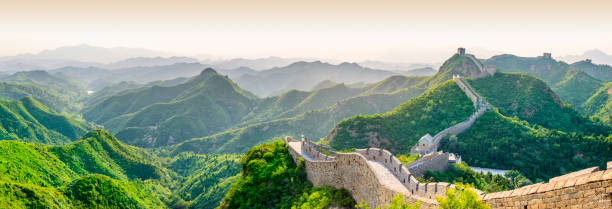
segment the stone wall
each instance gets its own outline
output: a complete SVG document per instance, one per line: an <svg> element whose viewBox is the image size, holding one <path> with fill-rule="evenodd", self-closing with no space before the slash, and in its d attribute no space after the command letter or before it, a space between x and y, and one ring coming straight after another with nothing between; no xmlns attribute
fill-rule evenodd
<svg viewBox="0 0 612 209"><path fill-rule="evenodd" d="M449 163L449 153L438 152L434 152L427 155L407 165L407 167L411 174L417 177L423 176L428 170L439 171L443 171L448 169Z"/></svg>
<svg viewBox="0 0 612 209"><path fill-rule="evenodd" d="M415 164L402 165L400 161L387 150L374 148L356 150L354 153L333 153L335 157L313 159L307 152L321 154L309 150L319 150L311 148L320 146L306 140L298 141L286 136L285 140L288 145L289 152L296 163L303 157L308 180L316 186L328 185L338 188L346 188L357 202L363 201L374 207L388 204L393 197L400 194L411 203L421 201L421 208L437 208L436 195L443 196L447 189L454 186L448 183L440 182L424 184L418 182L409 168ZM548 183L532 185L509 191L487 194L476 191L480 198L493 208L612 208L612 162L608 162L608 170L600 171L596 168L590 168L568 174L551 179ZM420 160L427 166L442 164L436 159L444 159L444 153L439 153L425 156ZM390 176L381 176L380 166L377 167L377 163L384 165L384 170L393 174ZM424 166L421 170L428 170ZM389 181L391 177L394 181Z"/></svg>
<svg viewBox="0 0 612 209"><path fill-rule="evenodd" d="M453 79L459 87L473 103L476 110L469 118L463 121L445 129L433 136L432 144L431 149L423 151L418 149L418 144L410 150L412 155L418 153L423 154L437 151L439 143L441 139L450 134L457 135L465 131L471 127L478 118L482 116L485 112L491 108L490 104L486 103L469 85L462 77L453 74Z"/></svg>
<svg viewBox="0 0 612 209"><path fill-rule="evenodd" d="M518 208L516 209L533 208L543 209L552 208L574 208L585 209L612 208L612 167L602 172L597 169L590 168L551 179L548 183L540 183L523 187L515 190L493 193L484 195L482 199L493 208Z"/></svg>

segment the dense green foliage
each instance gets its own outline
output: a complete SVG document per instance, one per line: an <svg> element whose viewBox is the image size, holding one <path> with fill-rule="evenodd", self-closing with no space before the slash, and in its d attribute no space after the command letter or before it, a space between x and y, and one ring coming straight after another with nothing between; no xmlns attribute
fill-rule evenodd
<svg viewBox="0 0 612 209"><path fill-rule="evenodd" d="M86 92L84 88L79 84L61 75L56 75L50 74L45 71L40 70L36 71L26 71L18 72L8 76L0 78L3 81L13 83L29 84L41 87L50 92L54 93L54 94L69 100L75 101L86 96Z"/></svg>
<svg viewBox="0 0 612 209"><path fill-rule="evenodd" d="M488 193L510 190L518 188L515 184L505 177L501 175L493 175L490 173L485 174L476 172L468 167L467 163L463 163L459 164L452 164L447 171L429 171L425 174L424 179L432 179L432 182L447 182L469 184L482 191ZM519 178L522 176L518 176L514 178Z"/></svg>
<svg viewBox="0 0 612 209"><path fill-rule="evenodd" d="M76 105L68 100L46 90L40 87L28 84L8 83L4 82L0 82L0 99L11 100L19 100L25 97L31 97L35 99L56 112L62 113L63 112L73 112L77 110Z"/></svg>
<svg viewBox="0 0 612 209"><path fill-rule="evenodd" d="M154 147L174 144L193 137L212 134L223 130L235 124L252 109L255 99L250 93L243 91L227 78L218 74L213 69L206 69L198 76L185 83L170 87L154 86L149 88L139 89L111 97L86 110L84 114L84 118L101 123L107 128L117 133L117 137L130 144L147 147Z"/></svg>
<svg viewBox="0 0 612 209"><path fill-rule="evenodd" d="M434 134L444 129L468 118L474 110L472 103L454 82L448 81L418 97L410 100L405 103L398 106L392 111L387 113L365 116L356 116L340 122L332 131L329 137L330 144L334 149L356 148L379 147L391 150L392 152L407 153L420 137L428 133Z"/></svg>
<svg viewBox="0 0 612 209"><path fill-rule="evenodd" d="M569 106L565 105L553 91L542 81L530 75L522 73L497 73L497 75L469 81L470 85L488 102L498 108L503 115L511 117L515 116L532 124L536 124L548 128L556 129L568 132L581 132L601 134L606 134L611 133L612 129L605 127L601 127L589 120L583 117Z"/></svg>
<svg viewBox="0 0 612 209"><path fill-rule="evenodd" d="M69 199L73 200L72 205L73 208L123 208L130 209L153 208L163 208L164 205L155 192L145 191L141 182L126 182L117 180L101 175L91 175L76 179L64 188L62 188L63 192Z"/></svg>
<svg viewBox="0 0 612 209"><path fill-rule="evenodd" d="M443 150L460 154L464 160L472 166L518 170L530 179L539 181L547 179L594 165L605 166L606 162L612 160L612 136L593 136L581 133L569 132L564 132L552 129L547 129L540 126L531 126L528 122L504 116L496 111L489 111L479 118L471 128L459 135L455 139L443 140L441 146Z"/></svg>
<svg viewBox="0 0 612 209"><path fill-rule="evenodd" d="M593 77L603 81L612 81L612 67L608 65L597 65L592 63L588 61L581 61L571 64L571 66L588 74Z"/></svg>
<svg viewBox="0 0 612 209"><path fill-rule="evenodd" d="M30 97L25 97L18 101L7 101L0 99L0 140L16 140L28 142L50 144L61 144L69 142L77 138L86 132L90 127L84 123L56 113L37 101Z"/></svg>
<svg viewBox="0 0 612 209"><path fill-rule="evenodd" d="M322 188L312 187L311 183L306 179L306 174L303 167L303 161L298 165L295 164L287 149L287 145L278 140L273 142L256 146L249 150L242 160L242 172L241 177L232 187L222 202L220 208L326 208L330 206L353 207L355 203L346 190L338 190L328 187Z"/></svg>
<svg viewBox="0 0 612 209"><path fill-rule="evenodd" d="M58 146L49 148L49 150L69 167L73 171L81 175L92 174L102 174L109 177L122 180L139 178L140 179L160 179L166 175L164 171L158 166L150 162L155 158L149 154L137 148L128 146L122 143L109 133L103 130L93 130L85 135L79 140L64 146Z"/></svg>
<svg viewBox="0 0 612 209"><path fill-rule="evenodd" d="M586 115L590 115L594 120L600 121L608 125L612 125L612 97L609 95L612 95L612 82L608 82L602 87L585 102L581 107Z"/></svg>
<svg viewBox="0 0 612 209"><path fill-rule="evenodd" d="M479 199L478 195L473 191L471 186L468 185L466 186L460 184L456 184L454 188L450 188L446 190L446 196L444 197L437 196L436 199L440 205L440 208L445 209L491 209L488 205Z"/></svg>
<svg viewBox="0 0 612 209"><path fill-rule="evenodd" d="M167 176L165 171L149 162L150 157L141 155L142 151L136 150L120 143L116 138L102 130L94 130L84 136L81 140L65 146L51 147L14 141L0 141L0 192L0 202L0 206L18 208L164 208L166 204L162 200L162 194L169 192L160 185ZM91 147L96 145L98 149L90 149L85 152L80 152L75 150L87 150L79 147ZM114 180L101 174L113 174Z"/></svg>
<svg viewBox="0 0 612 209"><path fill-rule="evenodd" d="M553 59L542 57L528 58L505 54L492 57L484 62L488 65L495 66L499 72L521 72L528 73L545 81L561 99L575 107L578 107L587 100L588 97L596 92L602 85L600 81L580 70L575 69L566 63L557 61Z"/></svg>
<svg viewBox="0 0 612 209"><path fill-rule="evenodd" d="M241 155L234 154L212 155L197 155L189 153L183 153L173 158L168 164L167 168L177 173L180 177L179 183L175 187L173 191L173 198L181 200L173 200L172 205L176 207L180 206L192 208L216 208L221 200L230 188L233 182L239 179L240 168L240 161Z"/></svg>
<svg viewBox="0 0 612 209"><path fill-rule="evenodd" d="M415 204L410 204L406 199L405 201L402 194L394 196L389 205L382 207L378 207L375 209L419 209L420 207L420 202L414 203ZM356 208L366 209L370 209L370 208L367 204L362 201L359 205L356 206Z"/></svg>

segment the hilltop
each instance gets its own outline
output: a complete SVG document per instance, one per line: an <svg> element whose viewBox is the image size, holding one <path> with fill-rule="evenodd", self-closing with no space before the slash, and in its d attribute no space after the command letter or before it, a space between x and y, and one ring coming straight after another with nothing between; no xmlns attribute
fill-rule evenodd
<svg viewBox="0 0 612 209"><path fill-rule="evenodd" d="M572 64L571 63L571 67L573 67L586 73L593 77L598 79L602 81L612 81L612 67L609 65L599 65L595 64L589 59L581 61L579 61Z"/></svg>
<svg viewBox="0 0 612 209"><path fill-rule="evenodd" d="M546 56L534 57L520 57L506 54L495 56L485 61L485 64L495 66L499 72L519 72L528 73L536 77L545 81L562 100L577 108L599 89L602 85L602 82L592 77L588 74L571 66L566 63L558 61Z"/></svg>
<svg viewBox="0 0 612 209"><path fill-rule="evenodd" d="M131 144L149 147L163 146L177 143L186 139L221 131L235 124L253 108L255 97L248 92L242 90L230 80L211 69L206 69L199 75L192 78L184 83L175 86L165 87L156 85L148 88L137 89L113 96L85 110L83 115L85 119L91 120L102 124L107 128L116 133L119 138Z"/></svg>
<svg viewBox="0 0 612 209"><path fill-rule="evenodd" d="M86 92L83 87L79 84L69 79L59 75L52 75L45 71L37 70L39 71L28 71L18 72L5 77L1 78L2 81L12 83L28 84L37 86L41 87L50 92L54 93L54 94L69 100L77 100L85 96Z"/></svg>
<svg viewBox="0 0 612 209"><path fill-rule="evenodd" d="M67 99L59 96L40 87L28 84L10 83L0 82L0 98L7 100L19 100L25 97L31 97L35 99L51 109L56 112L74 112L78 110L75 104Z"/></svg>
<svg viewBox="0 0 612 209"><path fill-rule="evenodd" d="M5 140L15 140L35 143L54 144L61 144L69 142L77 138L86 132L91 127L84 123L56 113L37 101L30 97L26 97L17 101L8 101L0 99L0 134L0 139Z"/></svg>

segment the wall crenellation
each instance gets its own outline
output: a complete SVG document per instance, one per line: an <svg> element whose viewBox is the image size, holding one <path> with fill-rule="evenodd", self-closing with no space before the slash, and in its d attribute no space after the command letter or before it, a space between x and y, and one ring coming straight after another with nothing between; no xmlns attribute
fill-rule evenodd
<svg viewBox="0 0 612 209"><path fill-rule="evenodd" d="M410 168L414 164L402 165L398 159L386 150L377 148L359 149L352 153L334 153L335 157L324 160L315 160L307 153L309 146L316 147L320 146L306 140L298 141L286 136L285 140L292 158L297 162L300 158L304 159L307 178L316 186L328 185L338 188L347 188L356 201L363 201L374 207L388 204L395 195L402 194L409 203L421 201L421 208L438 208L435 196L443 196L448 188L455 186L446 182L424 183L418 182ZM476 191L480 198L493 208L612 208L612 162L608 162L608 169L601 171L597 168L589 168L554 178L547 183L539 183L508 191L486 194L480 191ZM445 153L440 152L420 158L426 161L432 161ZM389 173L393 176L384 176L385 172ZM381 168L378 163L385 165Z"/></svg>

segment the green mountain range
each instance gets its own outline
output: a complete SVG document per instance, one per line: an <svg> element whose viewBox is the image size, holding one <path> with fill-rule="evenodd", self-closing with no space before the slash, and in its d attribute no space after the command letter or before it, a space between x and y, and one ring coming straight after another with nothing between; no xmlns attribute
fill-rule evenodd
<svg viewBox="0 0 612 209"><path fill-rule="evenodd" d="M35 99L51 109L56 112L76 112L78 108L74 103L65 98L59 96L40 87L28 84L10 83L0 82L0 98L7 100L19 100L25 97L31 97Z"/></svg>
<svg viewBox="0 0 612 209"><path fill-rule="evenodd" d="M91 127L83 122L75 120L63 115L58 114L48 108L31 97L25 97L17 101L0 100L0 140L15 140L35 143L52 144L63 144L71 141L77 138L86 132Z"/></svg>
<svg viewBox="0 0 612 209"><path fill-rule="evenodd" d="M40 70L38 71L26 71L18 72L8 76L1 78L1 81L13 83L29 84L41 87L48 91L53 93L61 97L65 98L69 100L75 101L86 96L86 91L81 85L76 82L64 77L60 75L56 75L50 74L45 71Z"/></svg>
<svg viewBox="0 0 612 209"><path fill-rule="evenodd" d="M497 73L496 75L469 81L470 86L495 108L489 111L464 133L444 139L442 149L460 154L470 165L503 169L515 169L534 180L544 180L571 171L594 165L602 166L612 158L610 154L612 129L608 126L599 125L584 117L568 106L563 104L561 99L541 80L526 74ZM422 95L398 106L392 111L382 114L352 117L342 121L332 130L325 140L335 149L343 149L373 147L381 147L400 154L407 153L420 137L428 133L433 135L444 129L464 120L475 110L471 102L453 81L448 81L428 91Z"/></svg>
<svg viewBox="0 0 612 209"><path fill-rule="evenodd" d="M146 147L164 146L174 144L189 138L210 134L221 131L235 124L254 107L256 98L251 94L242 90L227 78L218 74L213 69L207 69L197 76L182 84L169 87L155 86L143 89L138 89L109 98L84 111L84 118L102 124L111 131L116 132L118 137L131 144Z"/></svg>
<svg viewBox="0 0 612 209"><path fill-rule="evenodd" d="M0 180L0 207L5 208L181 208L215 208L236 178L240 171L239 162L240 155L203 155L185 154L172 158L164 158L135 147L126 145L104 130L93 130L74 142L66 145L58 146L47 146L8 140L0 141Z"/></svg>

